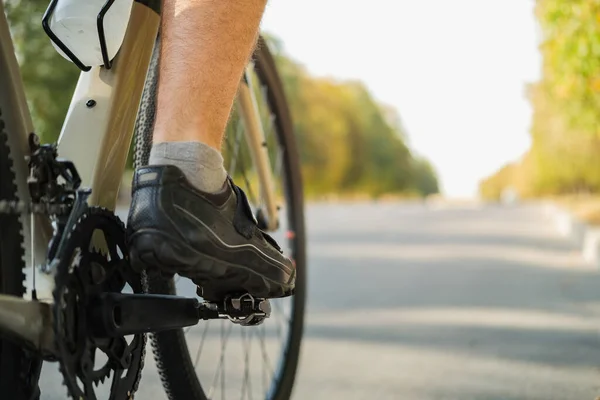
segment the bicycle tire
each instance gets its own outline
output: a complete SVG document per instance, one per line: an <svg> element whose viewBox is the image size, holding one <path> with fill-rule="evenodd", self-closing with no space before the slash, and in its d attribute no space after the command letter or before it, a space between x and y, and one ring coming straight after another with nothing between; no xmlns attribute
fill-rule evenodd
<svg viewBox="0 0 600 400"><path fill-rule="evenodd" d="M253 56L256 74L268 87L268 102L276 114L277 133L286 153L284 164L287 197L290 207L289 216L293 221L295 236L295 260L297 268L296 290L293 300L294 313L290 326L285 358L279 374L273 379L276 385L268 400L286 400L291 397L300 355L300 346L302 341L306 295L306 251L303 194L299 157L288 106L282 84L277 71L274 59L269 51L264 39L260 36L257 48ZM180 329L153 334L151 339L157 368L169 400L208 400L197 376L190 355L184 332ZM142 97L140 109L136 123L134 162L134 167L147 166L151 142L155 114L159 41L157 42ZM151 280L149 292L165 294L176 294L174 280Z"/></svg>
<svg viewBox="0 0 600 400"><path fill-rule="evenodd" d="M29 400L39 398L40 393L37 384L41 367L41 358L34 356L31 352L20 347L16 343L6 340L0 340L0 393L9 394L11 399L18 400ZM24 282L25 276L23 272L25 266L24 257L22 226L18 215L0 214L0 293L21 297L25 294ZM14 201L18 200L15 174L8 144L6 126L3 117L3 110L0 108L0 200Z"/></svg>

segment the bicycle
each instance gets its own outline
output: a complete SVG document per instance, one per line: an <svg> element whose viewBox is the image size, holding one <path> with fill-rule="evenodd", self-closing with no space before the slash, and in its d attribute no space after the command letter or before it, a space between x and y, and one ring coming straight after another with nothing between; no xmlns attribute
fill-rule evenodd
<svg viewBox="0 0 600 400"><path fill-rule="evenodd" d="M103 57L103 66L87 67L54 35L47 22L58 0L52 0L42 22L52 41L82 70L57 144L40 144L34 131L2 2L0 8L0 392L15 400L40 398L38 380L43 360L58 362L70 397L96 399L98 384L110 380L109 399L132 399L139 385L145 356L146 334L151 334L154 356L168 398L190 400L214 398L219 389L223 399L228 388L225 377L225 355L233 327L239 326L244 358L233 367L241 398L255 398L257 370L250 368L252 339L259 343L263 388L260 397L275 400L290 398L297 370L303 326L306 289L306 256L301 173L292 122L274 59L262 37L242 80L228 129L224 153L230 175L244 184L261 229L285 235L288 253L295 262L298 271L294 296L271 301L240 293L217 303L200 302L183 280L155 278L133 272L128 263L126 227L114 213L131 141L135 144L134 167L147 165L151 141L156 99L160 11L160 0L135 0L122 46L114 60L107 57L102 18L113 1L107 1L98 17L98 34ZM275 335L281 340L276 368L264 373ZM203 348L219 352L215 369L205 360L197 370ZM221 348L205 344L216 338L208 323L216 318L220 323ZM197 352L191 346L195 340L192 329L202 326ZM210 369L212 380L199 377ZM284 321L274 318L283 313Z"/></svg>

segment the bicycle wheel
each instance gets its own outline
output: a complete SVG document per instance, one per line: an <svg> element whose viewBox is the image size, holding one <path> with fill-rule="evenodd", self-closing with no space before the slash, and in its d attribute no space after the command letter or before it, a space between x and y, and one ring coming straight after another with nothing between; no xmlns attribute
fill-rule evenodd
<svg viewBox="0 0 600 400"><path fill-rule="evenodd" d="M13 147L25 129L22 118L25 113L21 113L20 106L26 107L24 99L17 94L17 83L20 79L18 67L13 48L2 2L0 2L0 202L19 200L17 184L21 190L26 184L23 171L19 169L21 182L17 182L16 166L15 161L21 167L26 167L22 162L25 154ZM37 382L41 368L41 359L30 352L9 341L0 339L0 396L18 400L32 400L40 397ZM0 214L0 293L21 297L25 294L24 280L25 254L22 222L18 215Z"/></svg>
<svg viewBox="0 0 600 400"><path fill-rule="evenodd" d="M7 340L0 340L0 393L10 394L10 399L21 400L28 400L39 397L39 391L37 387L37 381L41 367L41 361L28 351ZM25 278L23 271L25 267L22 228L18 215L0 214L0 293L22 297L25 291L23 283ZM18 200L14 174L7 139L6 125L3 119L3 110L0 108L0 200L11 201Z"/></svg>
<svg viewBox="0 0 600 400"><path fill-rule="evenodd" d="M282 202L280 228L273 234L289 256L295 261L297 272L295 295L288 298L272 300L272 315L260 327L241 327L228 321L203 321L194 327L154 334L152 340L156 362L166 392L171 400L200 400L233 397L253 399L285 400L290 398L298 364L303 327L306 287L306 266L303 197L299 161L292 125L282 86L278 76L274 60L262 37L253 58L254 64L252 76L263 124L278 196ZM239 115L234 111L229 122L223 151L229 173L245 191L256 212L260 204L259 189ZM157 56L155 54L149 71L136 128L135 166L147 165L155 110ZM150 290L155 293L195 296L195 286L189 281L176 276L172 281L151 281Z"/></svg>

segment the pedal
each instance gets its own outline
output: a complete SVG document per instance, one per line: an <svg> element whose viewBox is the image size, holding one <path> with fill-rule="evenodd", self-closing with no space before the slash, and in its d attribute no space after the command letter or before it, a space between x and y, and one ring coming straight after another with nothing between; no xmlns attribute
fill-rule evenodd
<svg viewBox="0 0 600 400"><path fill-rule="evenodd" d="M212 308L216 307L220 318L227 318L232 322L244 326L253 326L260 325L266 319L270 317L271 311L271 306L268 299L260 298L255 298L248 293L238 296L229 296L225 298L223 302L219 303L211 302L205 303L208 307Z"/></svg>

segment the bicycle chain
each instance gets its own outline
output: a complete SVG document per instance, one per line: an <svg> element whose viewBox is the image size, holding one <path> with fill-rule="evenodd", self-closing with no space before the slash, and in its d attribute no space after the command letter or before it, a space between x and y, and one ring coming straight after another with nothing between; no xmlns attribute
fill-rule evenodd
<svg viewBox="0 0 600 400"><path fill-rule="evenodd" d="M45 187L35 189L41 190L36 197L41 202L27 202L20 200L0 200L0 214L8 214L29 215L34 214L61 217L67 217L74 211L71 198L62 197L63 203L50 202L48 197L38 195L44 192ZM62 232L62 236L67 234L66 243L72 241L75 236L82 221L91 215L102 215L112 220L124 235L125 227L122 221L110 211L104 208L86 207L85 211L79 215L78 220L69 232ZM126 392L127 400L132 400L139 387L145 360L147 340L147 334L141 334L141 357L132 388ZM55 297L64 283L64 279L69 273L69 263L59 262L55 277L55 289L53 293ZM30 134L30 145L33 154L35 149L40 149L39 140L35 134ZM143 292L148 292L148 282L146 274L142 272L140 284ZM80 181L72 163L64 163L67 169L72 168L74 181ZM54 187L47 187L55 196L49 197L55 200L59 200L56 194L61 192ZM36 165L31 162L31 156L28 160L31 174L32 168L43 167L43 162ZM66 383L66 378L62 381L67 387L70 396L78 400L80 396L76 397ZM66 189L72 193L80 186L78 182ZM64 377L66 372L61 364L59 367ZM56 183L56 177L48 181ZM56 325L54 334L59 335ZM0 130L0 135L5 135L4 130ZM52 169L51 173L56 174L56 170ZM56 161L56 152L53 159ZM69 260L72 254L68 254Z"/></svg>
<svg viewBox="0 0 600 400"><path fill-rule="evenodd" d="M9 214L29 214L33 213L37 214L56 215L68 215L72 206L61 204L28 203L21 201L12 201L0 200L0 213ZM78 231L77 228L81 222L90 215L94 215L101 214L112 219L124 232L125 227L122 221L106 208L89 208L79 219L71 232L67 233L66 241L69 242ZM141 345L142 349L140 364L131 390L128 394L127 400L133 400L139 387L145 362L147 339L147 334L141 335L142 341ZM64 283L59 277L65 275L57 271L55 282L55 294ZM144 292L148 292L148 280L146 274L142 272L141 279L141 287ZM79 396L72 393L65 380L63 380L72 398L79 400ZM60 370L63 375L67 373L61 365ZM68 269L70 267L62 263L58 265Z"/></svg>
<svg viewBox="0 0 600 400"><path fill-rule="evenodd" d="M23 349L24 355L20 360L18 367L18 372L20 379L20 383L25 383L24 388L25 393L32 390L31 395L32 400L39 400L40 394L38 381L42 366L42 361L39 356L28 350ZM0 146L5 145L7 150L5 154L8 162L9 168L15 176L14 165L14 161L11 154L7 132L5 128L5 124L2 118L2 111L0 108ZM19 230L18 234L21 238L20 251L23 256L25 252L23 244L24 240L22 230ZM1 208L1 204L5 202L18 204L21 201L12 201L0 200L0 213L2 213ZM23 280L25 277L23 268L21 271ZM16 187L16 183L13 179L12 184ZM18 194L14 197L18 198ZM21 286L24 290L24 285Z"/></svg>
<svg viewBox="0 0 600 400"><path fill-rule="evenodd" d="M29 203L22 201L18 201L0 200L0 214L32 214L55 215L66 215L70 212L71 206L64 204L34 203Z"/></svg>

